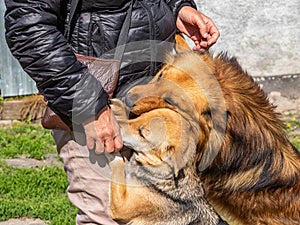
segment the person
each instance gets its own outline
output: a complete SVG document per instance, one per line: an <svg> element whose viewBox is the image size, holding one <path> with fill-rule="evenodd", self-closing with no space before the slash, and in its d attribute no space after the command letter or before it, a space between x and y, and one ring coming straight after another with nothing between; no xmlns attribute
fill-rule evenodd
<svg viewBox="0 0 300 225"><path fill-rule="evenodd" d="M78 209L76 224L118 224L109 217L108 189L109 183L109 164L105 163L110 154L100 154L119 152L123 145L119 126L111 110L107 105L108 96L99 82L88 72L86 67L77 60L74 53L91 56L100 57L116 47L122 25L128 12L129 5L132 4L130 27L127 36L127 43L143 42L149 40L154 40L162 42L174 42L175 32L182 32L194 42L193 50L205 51L215 43L219 37L219 31L211 19L197 9L194 0L162 0L144 1L116 0L111 1L95 0L80 1L72 18L70 30L70 40L64 34L69 17L70 7L70 0L51 1L37 0L5 0L6 8L5 19L6 37L7 43L14 57L18 59L25 72L29 74L36 83L38 90L46 99L49 107L62 118L65 123L72 124L73 132L54 130L53 134L59 154L63 161L69 184L67 192L70 200ZM153 63L153 59L122 66L128 55L135 54L141 56L151 51L151 47L137 50L126 50L123 57L115 97L129 83L142 77L153 75L162 63ZM75 99L78 104L74 104Z"/></svg>

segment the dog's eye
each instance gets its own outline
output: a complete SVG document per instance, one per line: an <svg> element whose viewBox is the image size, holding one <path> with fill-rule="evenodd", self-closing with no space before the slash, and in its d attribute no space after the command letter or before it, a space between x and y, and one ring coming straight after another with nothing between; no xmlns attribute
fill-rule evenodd
<svg viewBox="0 0 300 225"><path fill-rule="evenodd" d="M164 98L164 101L170 105L175 106L176 106L176 103L172 101L172 99L168 97Z"/></svg>
<svg viewBox="0 0 300 225"><path fill-rule="evenodd" d="M160 82L161 79L163 74L161 71L160 73L157 77L156 82Z"/></svg>
<svg viewBox="0 0 300 225"><path fill-rule="evenodd" d="M139 134L142 138L146 139L145 138L143 134L142 129L138 129Z"/></svg>

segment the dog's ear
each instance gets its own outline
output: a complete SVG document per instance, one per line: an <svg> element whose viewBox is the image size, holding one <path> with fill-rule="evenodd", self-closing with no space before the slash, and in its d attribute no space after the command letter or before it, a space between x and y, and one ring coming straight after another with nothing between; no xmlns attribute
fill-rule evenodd
<svg viewBox="0 0 300 225"><path fill-rule="evenodd" d="M169 158L167 161L171 168L173 169L174 177L178 177L180 170L181 170L187 167L190 162L191 164L193 160L196 156L196 149L197 147L195 142L193 141L195 140L191 140L189 144L185 146L187 148L185 149L175 149L173 146L172 149L173 153Z"/></svg>
<svg viewBox="0 0 300 225"><path fill-rule="evenodd" d="M205 118L208 131L207 135L209 135L208 138L207 142L205 146L202 145L200 152L202 153L198 166L198 171L202 171L208 168L214 160L221 149L222 146L224 141L225 132L227 124L227 111L225 111L214 109L216 110L212 110L212 113L209 113L205 115L202 114L203 118Z"/></svg>
<svg viewBox="0 0 300 225"><path fill-rule="evenodd" d="M219 152L221 148L223 139L223 135L220 136L217 131L213 129L210 134L209 141L208 141L206 149L204 150L199 163L198 166L198 171L203 171L208 168L216 157Z"/></svg>
<svg viewBox="0 0 300 225"><path fill-rule="evenodd" d="M188 43L184 37L183 34L178 33L177 35L176 33L175 40L176 47L175 49L177 53L182 53L191 51L191 49Z"/></svg>

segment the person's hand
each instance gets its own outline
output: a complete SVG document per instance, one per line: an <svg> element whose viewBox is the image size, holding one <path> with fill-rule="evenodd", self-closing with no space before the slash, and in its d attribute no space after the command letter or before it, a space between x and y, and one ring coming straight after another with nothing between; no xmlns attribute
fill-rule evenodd
<svg viewBox="0 0 300 225"><path fill-rule="evenodd" d="M179 31L183 33L193 40L195 44L193 50L205 51L216 42L220 35L219 31L211 19L202 13L193 8L189 6L185 6L180 9L176 22L176 25Z"/></svg>
<svg viewBox="0 0 300 225"><path fill-rule="evenodd" d="M94 149L96 153L101 153L105 151L109 153L118 152L122 148L123 144L120 132L120 128L111 110L108 106L104 111L100 113L96 119L88 121L83 124L86 136L86 142L88 149L92 150Z"/></svg>

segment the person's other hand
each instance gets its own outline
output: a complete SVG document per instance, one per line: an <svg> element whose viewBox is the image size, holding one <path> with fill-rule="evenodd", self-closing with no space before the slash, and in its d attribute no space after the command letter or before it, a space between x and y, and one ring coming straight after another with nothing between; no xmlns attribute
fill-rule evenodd
<svg viewBox="0 0 300 225"><path fill-rule="evenodd" d="M202 13L193 8L189 6L185 6L179 11L176 23L178 30L186 35L194 41L195 45L193 49L194 50L206 51L210 47L216 42L220 35L220 34L216 26L211 19Z"/></svg>
<svg viewBox="0 0 300 225"><path fill-rule="evenodd" d="M108 106L104 111L100 113L96 119L88 121L83 124L86 136L86 142L88 149L92 150L94 149L96 153L109 152L107 153L118 152L122 148L123 144L120 132L120 128L111 110Z"/></svg>

